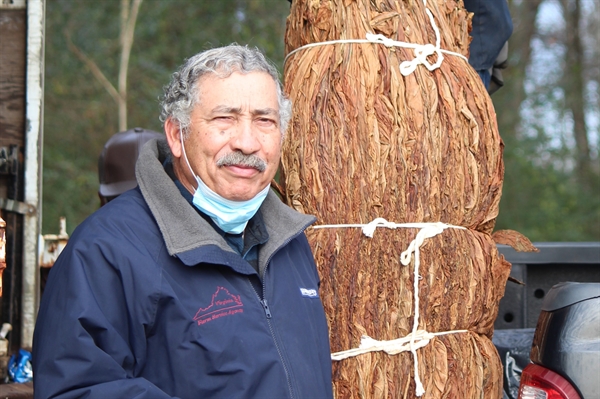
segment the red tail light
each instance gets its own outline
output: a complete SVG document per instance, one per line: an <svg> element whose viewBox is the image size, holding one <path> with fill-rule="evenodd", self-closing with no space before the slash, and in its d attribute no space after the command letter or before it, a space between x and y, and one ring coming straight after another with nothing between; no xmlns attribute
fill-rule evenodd
<svg viewBox="0 0 600 399"><path fill-rule="evenodd" d="M529 364L523 371L521 375L519 394L517 399L581 399L574 387L564 378L558 374L550 370L535 364Z"/></svg>

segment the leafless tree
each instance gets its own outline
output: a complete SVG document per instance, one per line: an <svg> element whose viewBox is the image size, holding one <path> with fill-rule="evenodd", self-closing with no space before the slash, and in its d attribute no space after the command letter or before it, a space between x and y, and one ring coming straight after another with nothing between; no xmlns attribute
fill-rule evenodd
<svg viewBox="0 0 600 399"><path fill-rule="evenodd" d="M565 105L567 112L571 113L573 124L573 134L576 146L575 161L578 176L584 184L590 181L592 171L588 135L585 118L585 68L581 29L581 0L560 0L565 22L565 54L563 74L563 88L565 96Z"/></svg>
<svg viewBox="0 0 600 399"><path fill-rule="evenodd" d="M526 99L525 84L526 72L532 58L532 38L537 34L536 21L539 7L543 0L524 0L520 1L508 0L513 20L514 30L509 42L509 51L510 57L509 66L505 73L505 85L511 86L499 91L493 98L499 104L511 105L511 109L497 109L501 136L506 137L515 135L520 125L520 118L519 114L520 106ZM502 98L506 95L511 95L510 99Z"/></svg>
<svg viewBox="0 0 600 399"><path fill-rule="evenodd" d="M119 131L127 130L127 75L131 50L134 38L134 31L140 5L143 0L121 0L121 5L120 28L121 31L119 40L121 52L117 86L115 87L101 70L95 61L88 56L78 47L73 43L69 29L63 30L67 40L69 48L90 70L95 77L109 93L117 105L119 118L118 121L118 127Z"/></svg>

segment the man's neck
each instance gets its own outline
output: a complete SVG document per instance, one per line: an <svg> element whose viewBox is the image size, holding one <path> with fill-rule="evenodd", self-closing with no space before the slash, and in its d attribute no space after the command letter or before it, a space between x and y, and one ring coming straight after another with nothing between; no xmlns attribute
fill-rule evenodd
<svg viewBox="0 0 600 399"><path fill-rule="evenodd" d="M195 193L195 189L191 183L187 179L185 174L183 170L184 166L186 168L188 167L182 163L181 158L172 157L172 161L173 171L176 177L186 190L188 190L192 195Z"/></svg>

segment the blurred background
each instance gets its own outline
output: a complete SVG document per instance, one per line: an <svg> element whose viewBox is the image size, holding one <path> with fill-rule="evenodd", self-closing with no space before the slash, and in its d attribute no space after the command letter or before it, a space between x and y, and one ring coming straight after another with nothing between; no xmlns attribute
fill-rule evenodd
<svg viewBox="0 0 600 399"><path fill-rule="evenodd" d="M175 0L53 0L46 3L45 89L42 234L57 233L61 216L66 216L68 233L99 207L98 190L98 157L104 144L112 134L138 126L162 132L159 116L159 98L173 71L188 57L204 49L235 42L259 47L283 70L285 23L291 7L287 0L231 0L209 1ZM505 148L505 175L503 193L496 229L515 229L534 241L600 241L600 165L598 154L600 143L600 4L595 0L509 0L515 30L509 41L509 66L503 71L505 86L492 95Z"/></svg>

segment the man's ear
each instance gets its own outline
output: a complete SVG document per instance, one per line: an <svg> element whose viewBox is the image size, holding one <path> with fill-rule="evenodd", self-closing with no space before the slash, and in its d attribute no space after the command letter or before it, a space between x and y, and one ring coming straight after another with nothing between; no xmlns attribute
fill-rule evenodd
<svg viewBox="0 0 600 399"><path fill-rule="evenodd" d="M182 154L181 140L180 136L181 132L179 123L175 121L170 117L164 122L164 128L168 144L170 148L172 155L177 158L181 158Z"/></svg>

